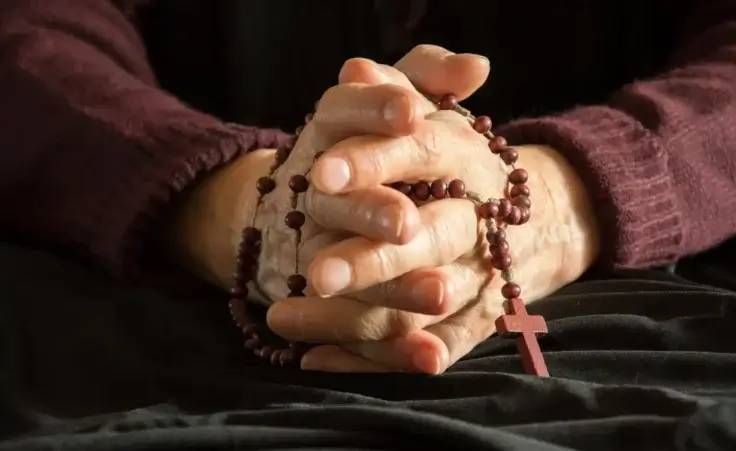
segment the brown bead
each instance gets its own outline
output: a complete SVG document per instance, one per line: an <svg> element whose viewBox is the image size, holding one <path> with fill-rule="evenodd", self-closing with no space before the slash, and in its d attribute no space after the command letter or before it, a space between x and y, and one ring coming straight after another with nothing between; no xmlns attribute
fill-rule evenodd
<svg viewBox="0 0 736 451"><path fill-rule="evenodd" d="M438 179L432 182L430 189L432 197L436 199L444 199L447 195L448 185L444 180Z"/></svg>
<svg viewBox="0 0 736 451"><path fill-rule="evenodd" d="M528 185L522 184L517 184L513 186L512 186L509 192L509 193L511 197L526 196L526 197L530 196L530 189Z"/></svg>
<svg viewBox="0 0 736 451"><path fill-rule="evenodd" d="M478 208L478 214L482 219L486 219L495 218L498 213L498 205L490 202L482 203Z"/></svg>
<svg viewBox="0 0 736 451"><path fill-rule="evenodd" d="M247 227L243 229L242 236L243 240L246 245L251 246L261 241L262 236L260 230L254 227Z"/></svg>
<svg viewBox="0 0 736 451"><path fill-rule="evenodd" d="M287 286L291 292L303 292L307 286L307 282L304 276L300 274L293 274L287 278Z"/></svg>
<svg viewBox="0 0 736 451"><path fill-rule="evenodd" d="M413 185L412 190L412 194L415 199L421 201L425 201L429 199L430 195L430 185L425 181L420 181Z"/></svg>
<svg viewBox="0 0 736 451"><path fill-rule="evenodd" d="M498 218L502 219L507 217L510 213L513 206L510 201L510 200L504 198L499 200L499 209Z"/></svg>
<svg viewBox="0 0 736 451"><path fill-rule="evenodd" d="M299 211L295 210L286 214L285 219L285 224L290 228L296 230L300 229L304 224L306 219L304 214Z"/></svg>
<svg viewBox="0 0 736 451"><path fill-rule="evenodd" d="M243 300L247 299L249 292L248 287L242 284L238 284L238 286L233 287L230 291L231 296L236 299L239 299Z"/></svg>
<svg viewBox="0 0 736 451"><path fill-rule="evenodd" d="M260 177L257 182L257 189L262 196L271 192L275 189L276 185L275 181L269 177Z"/></svg>
<svg viewBox="0 0 736 451"><path fill-rule="evenodd" d="M252 338L245 341L245 346L247 349L254 350L258 349L261 345L262 343L260 339L258 338Z"/></svg>
<svg viewBox="0 0 736 451"><path fill-rule="evenodd" d="M490 117L486 116L480 116L475 119L473 124L473 128L477 133L483 134L491 130L492 124Z"/></svg>
<svg viewBox="0 0 736 451"><path fill-rule="evenodd" d="M491 261L493 267L498 270L505 270L511 267L512 261L511 257L507 254L503 254L501 255L496 255L492 256Z"/></svg>
<svg viewBox="0 0 736 451"><path fill-rule="evenodd" d="M298 174L291 177L289 181L289 186L291 190L295 193L301 193L306 192L309 186L309 183L307 179L304 175Z"/></svg>
<svg viewBox="0 0 736 451"><path fill-rule="evenodd" d="M503 285L501 289L502 296L506 299L518 298L521 294L521 288L517 283L510 282Z"/></svg>
<svg viewBox="0 0 736 451"><path fill-rule="evenodd" d="M508 254L510 249L509 245L507 241L504 240L497 243L489 245L489 250L493 256L504 255Z"/></svg>
<svg viewBox="0 0 736 451"><path fill-rule="evenodd" d="M404 182L397 182L392 185L393 188L400 192L408 197L411 196L412 192L412 185L409 184Z"/></svg>
<svg viewBox="0 0 736 451"><path fill-rule="evenodd" d="M506 241L506 234L504 230L498 229L495 231L488 230L486 233L486 240L491 244L497 244L501 242Z"/></svg>
<svg viewBox="0 0 736 451"><path fill-rule="evenodd" d="M269 359L271 364L274 365L278 365L280 362L281 355L282 351L280 350L274 350L271 354Z"/></svg>
<svg viewBox="0 0 736 451"><path fill-rule="evenodd" d="M513 184L525 184L528 180L528 172L521 168L514 169L509 175L508 180Z"/></svg>
<svg viewBox="0 0 736 451"><path fill-rule="evenodd" d="M508 146L507 142L505 138L501 136L496 136L489 140L488 146L491 151L495 154L499 154Z"/></svg>
<svg viewBox="0 0 736 451"><path fill-rule="evenodd" d="M521 212L521 217L518 225L525 224L529 221L531 217L531 213L530 209L526 208L520 208Z"/></svg>
<svg viewBox="0 0 736 451"><path fill-rule="evenodd" d="M522 215L521 211L519 207L513 206L510 211L508 216L506 216L505 220L507 224L512 225L518 225L520 222Z"/></svg>
<svg viewBox="0 0 736 451"><path fill-rule="evenodd" d="M466 191L465 184L461 179L456 179L451 181L449 185L448 190L450 197L455 198L464 198Z"/></svg>
<svg viewBox="0 0 736 451"><path fill-rule="evenodd" d="M283 164L288 158L289 157L292 150L291 148L287 147L282 147L278 149L277 150L275 156L275 162L279 165Z"/></svg>
<svg viewBox="0 0 736 451"><path fill-rule="evenodd" d="M439 108L442 110L453 110L458 107L459 103L456 96L450 94L443 96L439 103Z"/></svg>
<svg viewBox="0 0 736 451"><path fill-rule="evenodd" d="M525 196L517 196L512 199L512 204L517 207L529 209L532 205L530 198Z"/></svg>
<svg viewBox="0 0 736 451"><path fill-rule="evenodd" d="M504 148L500 154L501 159L503 160L505 164L510 165L515 163L518 159L518 152L512 148L508 147Z"/></svg>

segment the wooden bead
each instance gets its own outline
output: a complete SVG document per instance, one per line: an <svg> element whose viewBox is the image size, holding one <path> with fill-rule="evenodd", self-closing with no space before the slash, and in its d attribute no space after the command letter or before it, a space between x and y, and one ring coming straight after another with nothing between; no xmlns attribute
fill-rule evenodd
<svg viewBox="0 0 736 451"><path fill-rule="evenodd" d="M430 188L431 194L435 199L443 199L447 196L448 184L443 180L438 179L433 181Z"/></svg>
<svg viewBox="0 0 736 451"><path fill-rule="evenodd" d="M528 172L521 168L514 169L509 175L508 180L513 184L525 184L528 180Z"/></svg>
<svg viewBox="0 0 736 451"><path fill-rule="evenodd" d="M504 148L500 154L500 158L503 160L505 164L510 165L515 164L518 159L518 152L512 148L508 147Z"/></svg>
<svg viewBox="0 0 736 451"><path fill-rule="evenodd" d="M480 116L475 119L473 125L473 129L478 133L482 134L486 133L490 130L492 126L492 122L489 116Z"/></svg>
<svg viewBox="0 0 736 451"><path fill-rule="evenodd" d="M254 227L245 227L242 233L242 238L245 244L249 246L253 245L261 241L262 236L260 230Z"/></svg>
<svg viewBox="0 0 736 451"><path fill-rule="evenodd" d="M507 146L507 142L505 138L501 136L496 136L489 140L488 146L492 153L496 154L500 154Z"/></svg>
<svg viewBox="0 0 736 451"><path fill-rule="evenodd" d="M400 192L408 197L410 197L412 193L412 185L404 182L397 182L392 185L393 188Z"/></svg>
<svg viewBox="0 0 736 451"><path fill-rule="evenodd" d="M508 300L508 299L519 298L521 294L521 288L517 283L510 282L503 285L501 289L501 293L504 298Z"/></svg>
<svg viewBox="0 0 736 451"><path fill-rule="evenodd" d="M487 203L481 204L478 208L478 214L481 218L486 219L495 218L498 214L498 205L490 202L485 202Z"/></svg>
<svg viewBox="0 0 736 451"><path fill-rule="evenodd" d="M515 184L515 185L511 187L509 193L511 197L526 196L526 197L530 196L530 188L525 184Z"/></svg>
<svg viewBox="0 0 736 451"><path fill-rule="evenodd" d="M290 228L294 230L300 229L305 223L306 219L305 215L299 211L295 210L286 214L285 219L285 224Z"/></svg>
<svg viewBox="0 0 736 451"><path fill-rule="evenodd" d="M499 229L495 231L490 231L490 230L486 233L486 237L487 241L491 244L497 244L501 242L506 241L506 234L504 230Z"/></svg>
<svg viewBox="0 0 736 451"><path fill-rule="evenodd" d="M280 147L276 152L275 157L275 161L277 165L281 165L282 164L287 160L291 153L292 149L288 147Z"/></svg>
<svg viewBox="0 0 736 451"><path fill-rule="evenodd" d="M412 190L412 195L416 200L421 201L427 201L430 197L430 185L425 181L420 181L413 185Z"/></svg>
<svg viewBox="0 0 736 451"><path fill-rule="evenodd" d="M453 110L457 108L459 104L456 96L448 94L443 97L442 98L439 103L439 109L444 110Z"/></svg>
<svg viewBox="0 0 736 451"><path fill-rule="evenodd" d="M521 212L521 218L519 222L519 225L525 224L529 221L531 217L531 213L530 209L526 208L520 208Z"/></svg>
<svg viewBox="0 0 736 451"><path fill-rule="evenodd" d="M515 206L522 208L527 208L527 209L531 208L531 201L529 197L525 196L517 196L512 199L512 204Z"/></svg>
<svg viewBox="0 0 736 451"><path fill-rule="evenodd" d="M504 198L499 200L499 207L498 218L503 219L507 217L510 213L513 206L510 201L510 200Z"/></svg>
<svg viewBox="0 0 736 451"><path fill-rule="evenodd" d="M304 175L298 174L291 177L289 181L289 186L291 190L295 193L301 193L306 192L309 186L309 183L307 179Z"/></svg>
<svg viewBox="0 0 736 451"><path fill-rule="evenodd" d="M448 190L450 197L455 198L463 198L466 192L465 183L459 179L455 179L450 182Z"/></svg>
<svg viewBox="0 0 736 451"><path fill-rule="evenodd" d="M257 189L259 193L263 195L267 194L271 192L275 189L276 185L275 181L269 177L260 177L257 182Z"/></svg>
<svg viewBox="0 0 736 451"><path fill-rule="evenodd" d="M302 293L305 289L307 285L306 278L300 274L293 274L287 278L287 286L291 292Z"/></svg>
<svg viewBox="0 0 736 451"><path fill-rule="evenodd" d="M505 218L505 222L510 225L519 225L519 224L521 220L522 214L519 208L520 207L513 206L510 211L508 215Z"/></svg>
<svg viewBox="0 0 736 451"><path fill-rule="evenodd" d="M502 255L496 255L492 256L491 261L493 267L498 270L505 270L511 267L512 261L511 257L507 253Z"/></svg>
<svg viewBox="0 0 736 451"><path fill-rule="evenodd" d="M505 241L500 241L496 243L489 245L489 250L493 256L500 255L505 255L509 253L510 249L508 242L504 240Z"/></svg>

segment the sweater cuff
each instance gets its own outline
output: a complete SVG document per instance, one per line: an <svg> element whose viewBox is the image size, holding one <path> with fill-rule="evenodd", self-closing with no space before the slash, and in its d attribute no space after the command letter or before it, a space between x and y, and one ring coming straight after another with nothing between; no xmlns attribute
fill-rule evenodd
<svg viewBox="0 0 736 451"><path fill-rule="evenodd" d="M498 132L514 145L546 145L559 151L576 170L588 192L596 215L601 239L601 252L598 264L602 269L650 267L663 266L674 262L681 253L683 242L683 219L679 209L675 186L667 166L667 155L659 139L632 117L618 110L606 107L593 106L577 108L561 115L534 119L522 119L500 127Z"/></svg>
<svg viewBox="0 0 736 451"><path fill-rule="evenodd" d="M169 277L164 273L172 272L171 277L177 278L178 271L168 271L160 255L163 251L155 241L162 224L182 192L211 172L247 152L265 148L276 148L285 143L292 136L280 131L220 123L212 129L183 133L173 129L168 131L159 129L159 145L147 152L129 152L125 163L126 169L120 171L116 184L119 188L118 197L119 205L111 209L106 205L98 205L94 210L95 216L88 218L88 231L92 233L98 232L102 236L90 241L102 245L102 249L96 249L92 252L112 267L108 269L118 277L129 279L149 279L152 267L159 269L153 279L161 283Z"/></svg>

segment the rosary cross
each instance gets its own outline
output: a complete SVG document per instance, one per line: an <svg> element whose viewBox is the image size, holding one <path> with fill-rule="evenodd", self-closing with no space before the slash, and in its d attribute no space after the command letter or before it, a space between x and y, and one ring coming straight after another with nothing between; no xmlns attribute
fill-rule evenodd
<svg viewBox="0 0 736 451"><path fill-rule="evenodd" d="M522 299L514 298L508 301L507 314L500 316L496 321L496 328L499 335L506 338L515 338L517 347L526 373L547 378L549 374L537 339L538 335L546 334L548 330L544 318L537 315L529 315Z"/></svg>

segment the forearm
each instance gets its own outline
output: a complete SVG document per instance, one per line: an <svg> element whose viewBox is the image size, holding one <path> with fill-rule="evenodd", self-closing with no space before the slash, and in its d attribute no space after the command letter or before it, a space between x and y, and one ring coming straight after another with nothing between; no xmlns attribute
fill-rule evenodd
<svg viewBox="0 0 736 451"><path fill-rule="evenodd" d="M0 106L3 123L15 124L0 131L0 146L7 151L0 153L0 196L5 210L0 218L0 230L59 248L93 260L115 274L130 275L138 263L170 203L205 174L245 152L258 148L275 147L284 134L227 124L189 108L156 87L154 77L146 61L144 48L131 24L111 2L88 0L50 0L33 2L11 1L2 7L0 82L6 92Z"/></svg>

